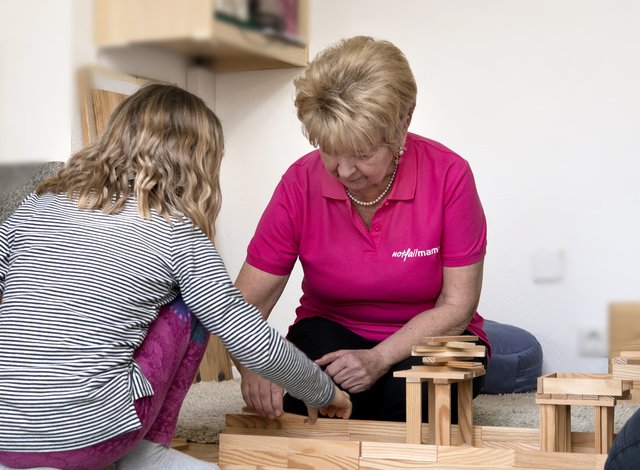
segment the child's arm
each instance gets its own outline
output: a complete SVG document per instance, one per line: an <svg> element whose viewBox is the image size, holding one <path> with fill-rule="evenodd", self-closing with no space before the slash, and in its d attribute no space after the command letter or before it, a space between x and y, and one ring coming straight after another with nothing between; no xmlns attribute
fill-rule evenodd
<svg viewBox="0 0 640 470"><path fill-rule="evenodd" d="M174 229L172 255L175 273L183 299L195 315L212 334L219 336L229 352L246 367L269 380L285 388L291 395L304 401L308 407L317 408L323 413L346 418L350 415L351 405L347 394L339 390L328 376L304 354L267 324L255 307L246 303L239 291L232 283L220 257L215 249L200 231L178 224Z"/></svg>

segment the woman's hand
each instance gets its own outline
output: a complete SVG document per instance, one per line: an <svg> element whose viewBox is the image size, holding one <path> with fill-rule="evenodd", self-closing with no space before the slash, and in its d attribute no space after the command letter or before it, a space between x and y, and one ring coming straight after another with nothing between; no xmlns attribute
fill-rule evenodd
<svg viewBox="0 0 640 470"><path fill-rule="evenodd" d="M245 368L241 372L241 390L245 403L259 414L273 420L283 414L283 399L284 389L281 387L265 379Z"/></svg>
<svg viewBox="0 0 640 470"><path fill-rule="evenodd" d="M335 387L335 394L333 400L329 406L325 408L316 408L308 407L308 422L311 424L315 423L318 417L318 412L323 415L330 417L339 417L347 420L350 416L352 411L352 404L350 400L349 394L341 390L337 387Z"/></svg>
<svg viewBox="0 0 640 470"><path fill-rule="evenodd" d="M361 349L359 350L340 350L328 353L315 361L319 365L325 368L325 372L339 385L344 389L351 393L358 393L369 389L390 368L380 353L373 349Z"/></svg>

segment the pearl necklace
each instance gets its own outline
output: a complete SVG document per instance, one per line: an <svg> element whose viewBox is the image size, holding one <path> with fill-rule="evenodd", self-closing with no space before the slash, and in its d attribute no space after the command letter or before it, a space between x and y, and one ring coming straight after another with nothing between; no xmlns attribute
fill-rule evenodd
<svg viewBox="0 0 640 470"><path fill-rule="evenodd" d="M372 201L363 201L359 199L352 195L348 188L345 188L346 193L350 200L359 205L364 206L371 206L375 205L379 202L386 196L390 189L395 178L398 166L398 159L394 159L394 170L390 180L388 184L382 193Z"/></svg>

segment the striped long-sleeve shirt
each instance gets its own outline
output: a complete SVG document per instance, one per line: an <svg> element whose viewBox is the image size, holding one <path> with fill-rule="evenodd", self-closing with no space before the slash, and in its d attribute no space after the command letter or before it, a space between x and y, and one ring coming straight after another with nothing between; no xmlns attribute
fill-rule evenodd
<svg viewBox="0 0 640 470"><path fill-rule="evenodd" d="M154 393L133 359L133 353L141 344L161 305L168 303L180 293L188 306L210 332L220 337L230 353L252 370L279 384L311 406L324 407L333 399L334 387L329 377L266 323L256 308L246 303L232 283L220 257L208 238L188 220L173 220L171 224L155 213L149 221L139 218L133 199L120 214L108 215L100 211L81 210L64 195L31 195L0 228L0 375L0 450L34 452L78 449L141 427L132 401Z"/></svg>

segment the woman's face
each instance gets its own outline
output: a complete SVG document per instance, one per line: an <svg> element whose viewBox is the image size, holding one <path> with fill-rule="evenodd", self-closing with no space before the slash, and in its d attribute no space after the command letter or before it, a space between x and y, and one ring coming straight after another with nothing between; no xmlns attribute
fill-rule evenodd
<svg viewBox="0 0 640 470"><path fill-rule="evenodd" d="M331 154L321 151L322 160L327 171L351 191L360 192L379 188L391 171L391 164L394 158L392 151L386 145L382 145L364 154L341 153Z"/></svg>

